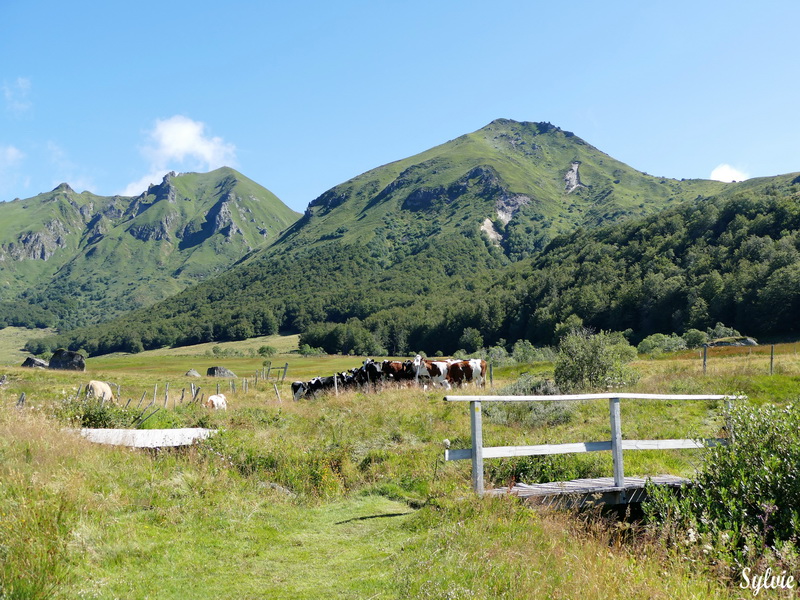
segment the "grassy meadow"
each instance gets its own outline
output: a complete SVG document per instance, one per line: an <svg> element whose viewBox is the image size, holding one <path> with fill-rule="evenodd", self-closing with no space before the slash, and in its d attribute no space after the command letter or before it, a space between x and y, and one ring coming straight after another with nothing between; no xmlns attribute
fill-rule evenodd
<svg viewBox="0 0 800 600"><path fill-rule="evenodd" d="M726 576L697 561L680 546L671 547L640 533L635 525L530 508L509 497L478 499L470 492L470 461L443 463L443 439L448 438L454 448L470 446L467 405L443 403L441 390L385 389L377 393L351 392L292 402L288 383L360 365L360 357L325 356L304 358L292 352L297 340L274 338L222 345L214 356L212 346L88 359L86 373L28 370L15 366L0 367L7 383L0 385L0 598L465 598L738 598L744 592ZM745 393L754 404L795 402L800 394L800 364L794 344L776 346L774 375L769 375L769 348L711 350L705 377L697 351L634 363L642 376L633 391L669 393ZM93 378L121 385L123 402L155 397L162 408L145 427L204 426L220 429L210 441L184 450L140 451L94 445L66 431L65 410L79 386ZM483 443L493 445L595 441L609 438L607 403L589 401L541 414L493 412L487 402ZM712 437L723 425L719 402L622 402L623 436L631 438ZM487 460L487 481L502 486L510 479L611 475L611 459L607 452L545 459ZM183 376L192 367L201 373L219 364L240 375L235 393L222 381L230 409L217 413L177 400L192 381L206 391L215 391L217 380ZM691 474L702 459L699 451L625 452L626 474ZM277 383L282 399L276 397L273 382L251 383L265 358L249 355L265 343L279 349L271 364L289 367L287 380ZM552 364L539 363L494 369L496 391L527 373L552 377ZM22 391L26 394L25 407L14 406ZM163 405L166 383L170 383L166 409ZM241 378L252 378L245 394Z"/></svg>

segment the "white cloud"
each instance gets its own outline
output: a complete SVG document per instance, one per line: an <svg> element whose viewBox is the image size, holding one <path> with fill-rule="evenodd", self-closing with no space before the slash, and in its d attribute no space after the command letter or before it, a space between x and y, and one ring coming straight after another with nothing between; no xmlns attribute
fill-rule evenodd
<svg viewBox="0 0 800 600"><path fill-rule="evenodd" d="M19 77L11 84L4 82L2 87L7 109L11 112L19 115L28 111L32 108L32 103L28 98L31 87L31 82L29 78Z"/></svg>
<svg viewBox="0 0 800 600"><path fill-rule="evenodd" d="M148 134L150 143L142 149L142 154L150 163L149 173L138 180L128 184L122 194L127 195L136 195L144 191L150 183L159 183L165 173L172 171L201 170L208 171L224 166L236 166L236 147L219 137L210 137L205 133L206 124L181 115L176 115L164 120L157 120L155 126Z"/></svg>
<svg viewBox="0 0 800 600"><path fill-rule="evenodd" d="M720 164L711 172L710 179L725 182L742 181L748 179L749 175L727 164Z"/></svg>

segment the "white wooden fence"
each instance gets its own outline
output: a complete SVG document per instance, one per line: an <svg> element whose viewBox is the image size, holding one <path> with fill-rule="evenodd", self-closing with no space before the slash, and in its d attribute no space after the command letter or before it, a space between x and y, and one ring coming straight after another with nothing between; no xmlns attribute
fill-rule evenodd
<svg viewBox="0 0 800 600"><path fill-rule="evenodd" d="M620 405L621 399L641 399L674 401L695 400L732 400L740 397L724 395L685 395L622 393L600 393L594 394L536 396L447 396L443 399L448 402L470 402L471 448L463 449L445 450L445 460L472 460L472 479L474 491L482 496L484 492L483 460L492 458L591 452L611 450L613 459L613 477L615 487L624 487L623 450L653 450L699 448L728 441L720 438L703 440L687 439L641 440L622 440ZM595 400L606 398L609 402L609 415L611 431L611 440L607 441L521 446L483 447L482 417L481 402L525 402Z"/></svg>

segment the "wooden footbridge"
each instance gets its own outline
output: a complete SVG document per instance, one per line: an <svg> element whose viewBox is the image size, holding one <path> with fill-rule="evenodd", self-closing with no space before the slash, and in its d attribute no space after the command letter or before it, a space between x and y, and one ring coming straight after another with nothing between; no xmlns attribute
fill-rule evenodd
<svg viewBox="0 0 800 600"><path fill-rule="evenodd" d="M637 399L671 401L685 401L732 400L738 397L723 395L684 395L617 393L541 396L447 396L443 399L448 402L469 402L471 421L471 449L445 449L445 460L471 460L473 490L480 495L513 494L537 504L565 506L582 506L589 503L615 505L641 502L645 496L646 481L659 485L679 487L690 481L683 478L667 475L647 477L626 477L624 473L623 450L654 450L700 448L727 442L726 438L706 439L623 440L622 434L620 404L622 399ZM510 402L577 401L581 400L608 400L611 439L606 441L520 446L484 447L481 402ZM613 477L556 482L530 485L516 484L512 488L484 489L483 463L485 459L507 457L592 452L611 451L613 460Z"/></svg>

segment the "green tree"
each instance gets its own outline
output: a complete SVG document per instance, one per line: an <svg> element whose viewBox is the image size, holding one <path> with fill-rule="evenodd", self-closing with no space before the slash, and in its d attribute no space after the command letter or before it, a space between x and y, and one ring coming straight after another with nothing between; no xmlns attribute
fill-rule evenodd
<svg viewBox="0 0 800 600"><path fill-rule="evenodd" d="M464 349L468 353L472 353L476 352L483 347L483 337L477 329L471 327L467 327L463 331L458 343L459 347Z"/></svg>

